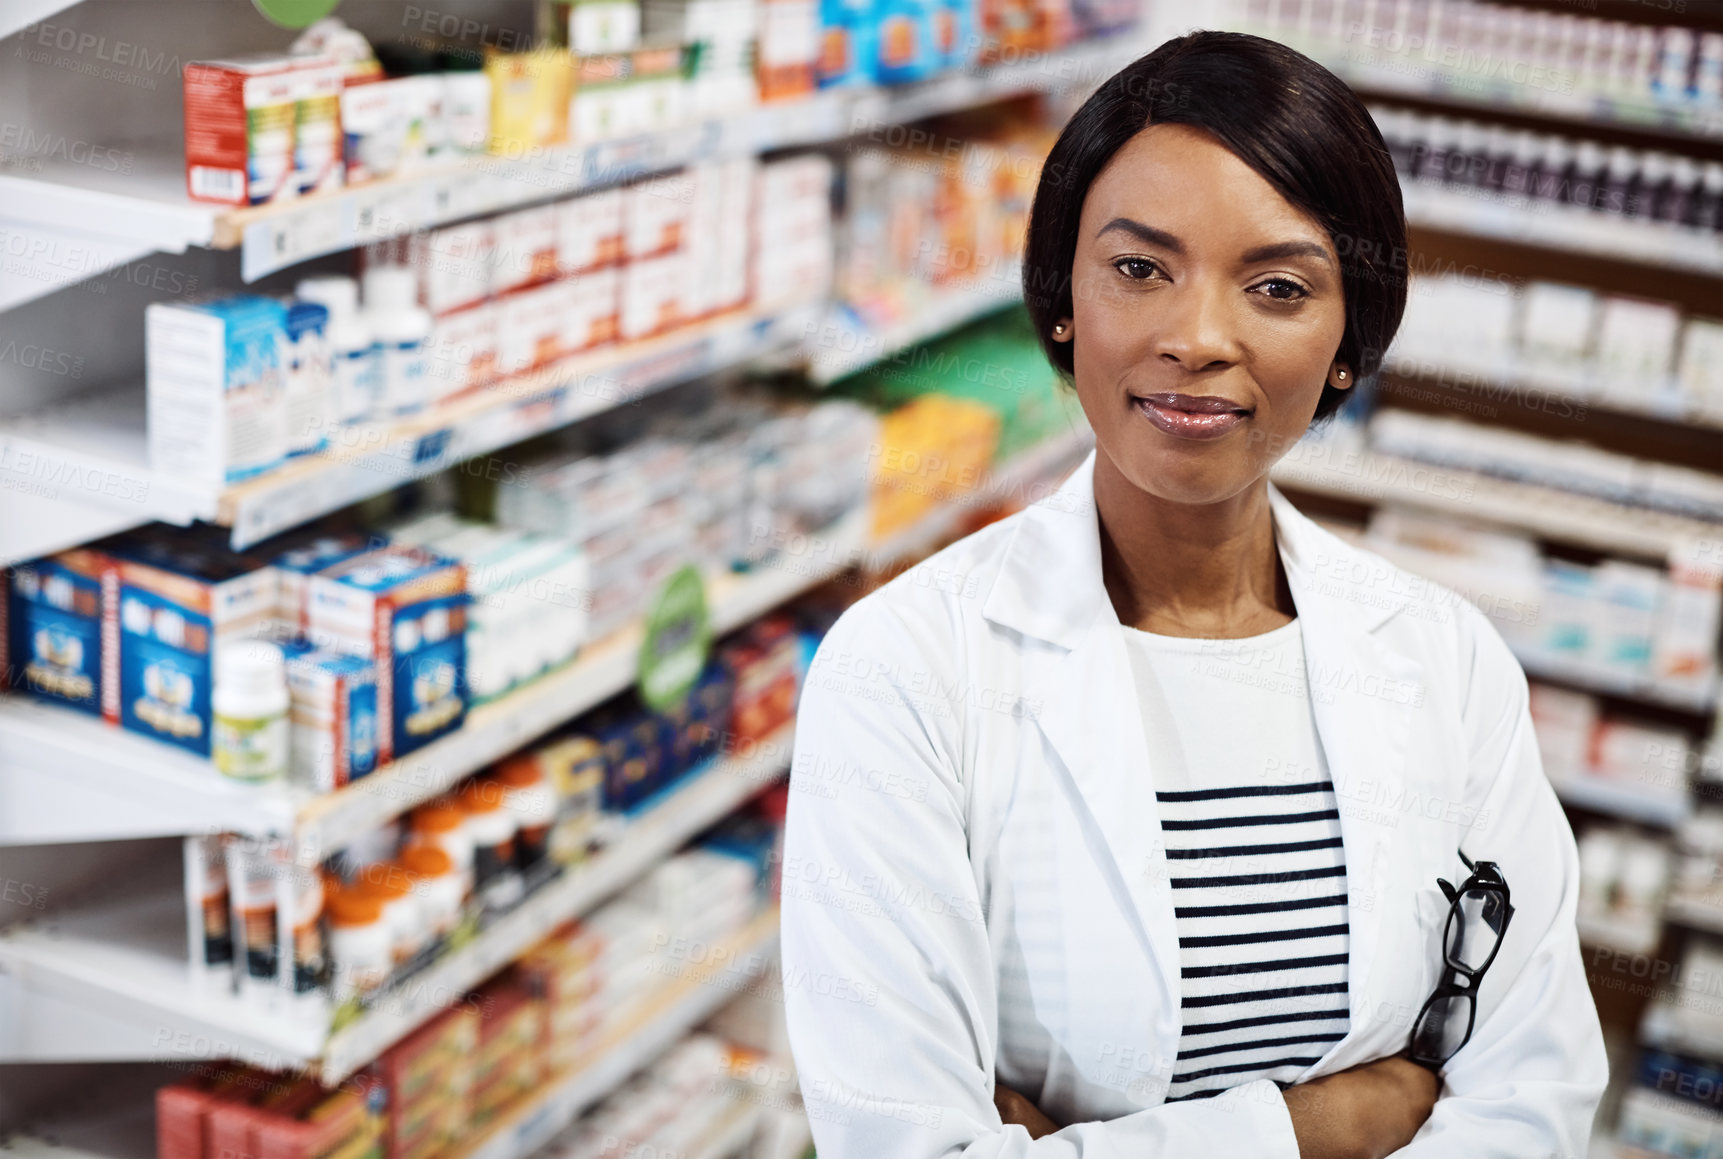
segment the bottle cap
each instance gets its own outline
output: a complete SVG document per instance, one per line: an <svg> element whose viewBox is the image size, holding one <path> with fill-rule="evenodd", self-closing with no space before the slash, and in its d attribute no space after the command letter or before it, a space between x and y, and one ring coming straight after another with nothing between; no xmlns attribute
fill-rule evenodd
<svg viewBox="0 0 1723 1159"><path fill-rule="evenodd" d="M460 806L467 814L482 814L497 811L502 808L505 788L494 781L482 780L473 780L463 787L460 794Z"/></svg>
<svg viewBox="0 0 1723 1159"><path fill-rule="evenodd" d="M411 891L414 874L397 863L375 863L359 871L351 889L386 902L407 896Z"/></svg>
<svg viewBox="0 0 1723 1159"><path fill-rule="evenodd" d="M326 909L332 926L339 928L348 928L369 926L378 923L382 916L382 899L372 894L354 889L342 889L331 894L327 900Z"/></svg>
<svg viewBox="0 0 1723 1159"><path fill-rule="evenodd" d="M216 655L216 682L226 690L246 695L275 696L285 689L284 655L278 645L265 641L240 641L225 645Z"/></svg>
<svg viewBox="0 0 1723 1159"><path fill-rule="evenodd" d="M417 306L417 279L414 271L406 267L384 266L367 270L364 275L364 305L368 311L388 313L412 309Z"/></svg>
<svg viewBox="0 0 1723 1159"><path fill-rule="evenodd" d="M444 801L431 803L421 807L412 813L412 828L415 832L432 833L442 833L451 832L458 829L464 820L463 812L459 806L451 802Z"/></svg>
<svg viewBox="0 0 1723 1159"><path fill-rule="evenodd" d="M325 306L331 313L332 318L353 315L358 309L358 284L351 278L339 275L326 275L301 280L294 291L298 298Z"/></svg>
<svg viewBox="0 0 1723 1159"><path fill-rule="evenodd" d="M417 845L404 850L398 859L401 866L411 873L428 878L440 877L452 872L454 868L453 861L445 851L433 845Z"/></svg>

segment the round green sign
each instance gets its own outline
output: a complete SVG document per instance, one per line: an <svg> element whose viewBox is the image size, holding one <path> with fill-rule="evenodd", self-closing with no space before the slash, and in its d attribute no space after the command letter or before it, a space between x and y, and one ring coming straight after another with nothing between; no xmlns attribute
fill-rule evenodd
<svg viewBox="0 0 1723 1159"><path fill-rule="evenodd" d="M336 8L340 0L251 0L258 11L273 23L285 28L301 29L328 15Z"/></svg>
<svg viewBox="0 0 1723 1159"><path fill-rule="evenodd" d="M697 567L685 566L669 577L650 606L645 619L645 634L639 654L639 694L644 703L656 711L667 711L685 698L705 667L711 643L711 632L703 580Z"/></svg>

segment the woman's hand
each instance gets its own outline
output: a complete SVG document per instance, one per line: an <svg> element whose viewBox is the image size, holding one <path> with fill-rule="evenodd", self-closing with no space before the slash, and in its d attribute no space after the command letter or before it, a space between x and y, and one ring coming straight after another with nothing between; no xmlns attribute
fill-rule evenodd
<svg viewBox="0 0 1723 1159"><path fill-rule="evenodd" d="M1005 1125L1017 1124L1026 1128L1032 1141L1060 1129L1026 1097L996 1081L994 1103Z"/></svg>
<svg viewBox="0 0 1723 1159"><path fill-rule="evenodd" d="M1401 1056L1393 1056L1288 1088L1282 1094L1291 1115L1301 1159L1381 1159L1406 1145L1431 1114L1440 1089L1440 1079L1433 1072Z"/></svg>

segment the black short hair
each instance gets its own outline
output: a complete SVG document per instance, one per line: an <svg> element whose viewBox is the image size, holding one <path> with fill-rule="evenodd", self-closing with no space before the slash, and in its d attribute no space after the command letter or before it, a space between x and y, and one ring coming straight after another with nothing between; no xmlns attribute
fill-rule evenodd
<svg viewBox="0 0 1723 1159"><path fill-rule="evenodd" d="M1205 129L1292 203L1327 229L1341 262L1347 325L1336 356L1361 379L1374 374L1399 325L1406 301L1406 229L1400 188L1388 150L1363 103L1337 76L1306 56L1277 42L1242 33L1199 31L1169 41L1112 75L1079 109L1061 133L1042 168L1028 227L1023 278L1024 297L1040 341L1053 365L1069 378L1073 368L1070 344L1052 341L1051 326L1072 314L1072 275L1081 210L1091 184L1120 148L1150 124L1177 123ZM1332 415L1351 393L1325 386L1315 417Z"/></svg>

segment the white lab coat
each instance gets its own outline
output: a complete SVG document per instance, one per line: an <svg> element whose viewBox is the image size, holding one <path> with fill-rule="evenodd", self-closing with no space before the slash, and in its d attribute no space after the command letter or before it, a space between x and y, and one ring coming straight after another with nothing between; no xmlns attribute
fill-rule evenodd
<svg viewBox="0 0 1723 1159"><path fill-rule="evenodd" d="M1286 1104L1271 1081L1249 1082L1215 1098L1162 1105L1181 1034L1179 952L1168 872L1124 637L1102 582L1091 456L1055 495L952 546L849 609L818 649L800 707L783 877L783 969L790 1040L820 1159L1297 1157ZM1350 1032L1302 1077L1317 1077L1398 1052L1439 974L1441 930L1448 908L1436 878L1464 879L1456 850L1501 864L1517 913L1482 989L1475 1035L1448 1065L1441 1097L1404 1159L1582 1159L1607 1072L1600 1027L1584 974L1575 925L1577 858L1570 829L1540 766L1522 671L1497 632L1471 604L1325 532L1270 488L1277 542L1301 622L1316 723L1339 799L1350 894ZM1067 1127L1038 1141L1000 1120L990 1098L997 1076Z"/></svg>

